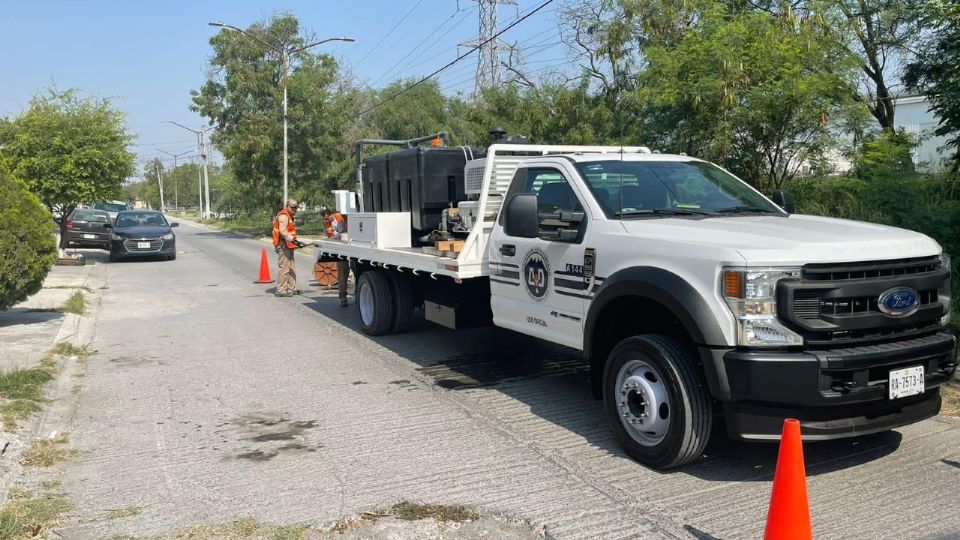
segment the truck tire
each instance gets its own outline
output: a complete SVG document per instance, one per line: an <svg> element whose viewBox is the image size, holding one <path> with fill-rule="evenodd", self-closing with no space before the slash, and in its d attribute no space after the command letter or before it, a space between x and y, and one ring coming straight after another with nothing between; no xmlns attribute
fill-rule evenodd
<svg viewBox="0 0 960 540"><path fill-rule="evenodd" d="M415 323L414 302L413 290L411 280L406 276L397 272L391 272L387 274L390 280L393 292L395 308L392 333L403 333L409 331Z"/></svg>
<svg viewBox="0 0 960 540"><path fill-rule="evenodd" d="M361 274L357 282L357 290L356 303L360 317L362 329L367 335L382 335L388 333L392 330L395 316L395 300L390 281L385 272L378 270L371 270Z"/></svg>
<svg viewBox="0 0 960 540"><path fill-rule="evenodd" d="M696 359L674 339L659 335L643 335L627 338L616 345L607 359L603 379L604 406L612 423L616 438L628 455L647 466L656 469L665 469L682 466L700 457L709 439L712 426L712 404L703 376L696 366Z"/></svg>

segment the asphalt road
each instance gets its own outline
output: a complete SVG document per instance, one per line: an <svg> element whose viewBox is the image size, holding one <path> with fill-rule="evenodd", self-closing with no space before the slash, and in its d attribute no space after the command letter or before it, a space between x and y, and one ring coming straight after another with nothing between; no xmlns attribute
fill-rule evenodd
<svg viewBox="0 0 960 540"><path fill-rule="evenodd" d="M310 282L311 257L299 256L301 297L274 298L271 285L255 285L261 243L185 223L178 230L178 260L110 264L93 346L100 352L89 361L71 431L73 443L84 452L65 467L62 487L73 504L76 521L61 532L67 538L168 532L199 523L217 523L248 516L269 523L331 523L359 512L405 500L443 504L461 504L543 525L554 538L758 538L762 535L777 447L733 443L716 436L702 462L668 474L649 470L626 458L614 441L599 403L590 398L587 367L577 353L497 329L454 332L424 323L411 334L373 339L359 332L356 308L340 309L335 291L322 291ZM857 439L806 445L808 484L816 538L955 538L960 536L960 515L955 508L960 487L960 422L938 418L896 431ZM133 506L143 508L139 516L105 521L105 511Z"/></svg>

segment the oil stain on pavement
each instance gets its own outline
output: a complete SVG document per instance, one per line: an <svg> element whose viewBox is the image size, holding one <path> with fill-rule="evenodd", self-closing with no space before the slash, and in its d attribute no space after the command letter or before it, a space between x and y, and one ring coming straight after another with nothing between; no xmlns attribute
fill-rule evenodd
<svg viewBox="0 0 960 540"><path fill-rule="evenodd" d="M308 441L307 432L317 427L316 420L292 420L276 413L259 413L241 416L231 421L219 425L232 434L242 443L253 443L253 447L247 445L231 458L260 462L265 462L284 454L299 454L316 452L322 445L312 444Z"/></svg>

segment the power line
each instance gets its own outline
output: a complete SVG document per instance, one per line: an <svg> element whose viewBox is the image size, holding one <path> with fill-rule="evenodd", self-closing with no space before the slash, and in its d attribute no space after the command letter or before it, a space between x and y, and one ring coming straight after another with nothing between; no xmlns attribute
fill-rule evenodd
<svg viewBox="0 0 960 540"><path fill-rule="evenodd" d="M411 13L424 1L420 0L389 30L367 53L352 67L355 69L373 52L397 29L401 23L408 18Z"/></svg>
<svg viewBox="0 0 960 540"><path fill-rule="evenodd" d="M393 75L398 75L412 67L416 67L449 52L445 50L424 60L421 64L413 64L426 53L429 49L423 50L417 55L411 58L407 57L419 49L435 34L456 16L460 12L459 10L446 19L411 50L398 61L382 75L370 85L374 86L382 80ZM466 8L463 12L458 22L437 38L439 40L461 25L465 21L467 16L476 8Z"/></svg>
<svg viewBox="0 0 960 540"><path fill-rule="evenodd" d="M495 40L500 36L553 2L555 0L547 0L533 10L514 21L502 30L489 37L452 61L428 75L402 89L381 101L367 108L345 121L356 119L386 104L423 83L465 58L485 45Z"/></svg>
<svg viewBox="0 0 960 540"><path fill-rule="evenodd" d="M133 143L126 145L131 147L148 146L160 146L172 144L184 144L190 142L195 142L194 138L187 140L165 141L161 142L141 143Z"/></svg>

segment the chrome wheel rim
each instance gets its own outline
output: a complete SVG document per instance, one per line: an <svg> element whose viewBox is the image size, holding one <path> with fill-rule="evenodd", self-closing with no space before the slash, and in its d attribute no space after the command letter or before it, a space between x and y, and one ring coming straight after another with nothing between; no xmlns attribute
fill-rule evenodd
<svg viewBox="0 0 960 540"><path fill-rule="evenodd" d="M644 446L653 446L662 442L667 433L672 412L670 408L668 391L660 374L647 362L640 360L630 360L620 370L617 377L615 398L617 405L621 423L627 432L635 441Z"/></svg>
<svg viewBox="0 0 960 540"><path fill-rule="evenodd" d="M366 326L371 326L373 322L374 304L372 291L370 285L365 281L360 284L359 297L358 303L362 322Z"/></svg>

